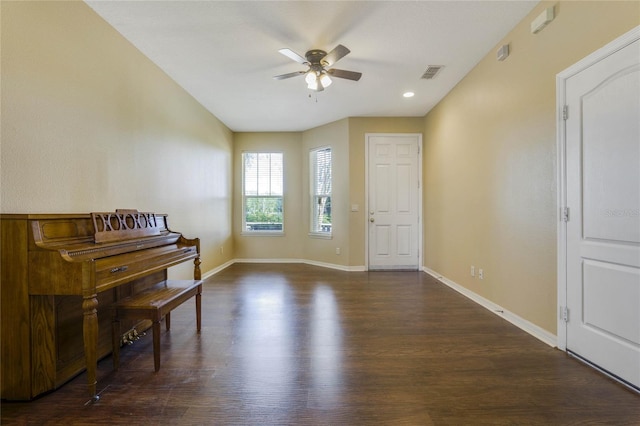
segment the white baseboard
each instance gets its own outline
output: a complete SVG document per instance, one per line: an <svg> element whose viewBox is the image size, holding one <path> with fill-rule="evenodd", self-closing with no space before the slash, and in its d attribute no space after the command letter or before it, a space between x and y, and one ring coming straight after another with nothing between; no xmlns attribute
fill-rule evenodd
<svg viewBox="0 0 640 426"><path fill-rule="evenodd" d="M205 280L218 273L230 266L236 261L232 260L231 260L213 269L206 272L202 275L202 280Z"/></svg>
<svg viewBox="0 0 640 426"><path fill-rule="evenodd" d="M239 259L234 259L233 262L236 263L295 263L304 263L303 259L284 258L276 259L270 259L258 258L252 259L241 258Z"/></svg>
<svg viewBox="0 0 640 426"><path fill-rule="evenodd" d="M552 347L557 347L557 336L551 333L498 305L470 290L450 280L438 273L424 266L423 271L449 287L477 303L493 313L504 319L543 342Z"/></svg>

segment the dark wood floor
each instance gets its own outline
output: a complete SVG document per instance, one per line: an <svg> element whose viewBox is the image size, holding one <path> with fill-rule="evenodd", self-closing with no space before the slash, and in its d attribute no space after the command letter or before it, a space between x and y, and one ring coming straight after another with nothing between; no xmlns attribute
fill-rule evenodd
<svg viewBox="0 0 640 426"><path fill-rule="evenodd" d="M422 273L404 272L347 273L305 265L235 264L207 281L203 295L203 326L201 335L196 334L194 307L189 303L173 311L171 331L162 334L162 369L154 374L151 333L129 347L123 348L120 371L113 372L110 356L99 363L100 402L88 405L84 373L55 392L28 403L1 403L1 424L42 425L161 425L486 425L640 424L640 396L558 351L551 348Z"/></svg>

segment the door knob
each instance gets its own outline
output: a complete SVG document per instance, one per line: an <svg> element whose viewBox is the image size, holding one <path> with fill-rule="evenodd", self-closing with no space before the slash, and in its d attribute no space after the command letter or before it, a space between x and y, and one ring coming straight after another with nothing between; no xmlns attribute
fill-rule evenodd
<svg viewBox="0 0 640 426"><path fill-rule="evenodd" d="M369 219L371 223L372 221L372 224L375 220L373 217Z"/></svg>

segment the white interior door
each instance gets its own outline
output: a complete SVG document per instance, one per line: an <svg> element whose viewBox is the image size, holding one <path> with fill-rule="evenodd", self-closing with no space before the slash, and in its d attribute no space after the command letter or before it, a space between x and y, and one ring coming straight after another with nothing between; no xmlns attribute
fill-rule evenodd
<svg viewBox="0 0 640 426"><path fill-rule="evenodd" d="M421 135L415 134L367 135L368 171L368 270L417 270L419 266L419 245L421 241L420 220L420 155Z"/></svg>
<svg viewBox="0 0 640 426"><path fill-rule="evenodd" d="M566 205L569 210L566 225L566 304L568 311L566 326L566 349L574 353L635 387L640 389L640 41L635 40L565 80L565 103L567 107L567 116L565 120L566 144Z"/></svg>

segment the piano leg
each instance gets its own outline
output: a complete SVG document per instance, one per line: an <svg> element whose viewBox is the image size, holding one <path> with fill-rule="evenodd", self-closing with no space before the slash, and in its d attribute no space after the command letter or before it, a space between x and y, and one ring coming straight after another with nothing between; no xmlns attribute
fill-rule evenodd
<svg viewBox="0 0 640 426"><path fill-rule="evenodd" d="M158 372L160 368L160 335L161 331L160 324L160 320L154 320L152 325L153 331L153 341L154 363L154 372Z"/></svg>
<svg viewBox="0 0 640 426"><path fill-rule="evenodd" d="M89 392L93 402L97 402L99 398L96 391L97 381L97 356L98 334L98 321L97 310L98 302L97 295L94 294L89 296L85 296L82 304L84 313L83 320L83 330L84 350Z"/></svg>
<svg viewBox="0 0 640 426"><path fill-rule="evenodd" d="M197 332L200 334L202 321L201 320L201 285L198 289L198 291L195 296L196 310L196 314Z"/></svg>

